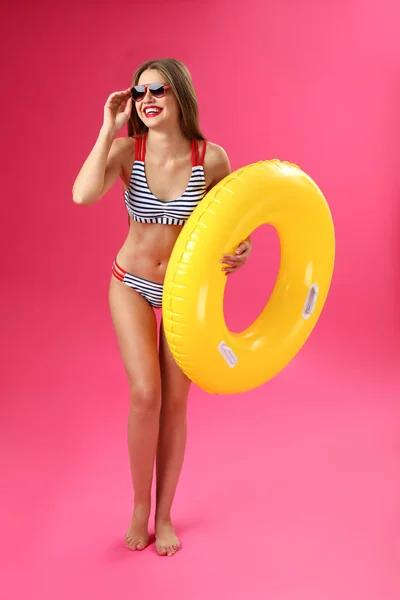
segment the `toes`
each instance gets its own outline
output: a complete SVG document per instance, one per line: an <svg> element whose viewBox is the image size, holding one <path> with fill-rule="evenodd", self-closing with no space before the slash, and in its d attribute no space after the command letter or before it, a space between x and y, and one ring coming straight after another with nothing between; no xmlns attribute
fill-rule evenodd
<svg viewBox="0 0 400 600"><path fill-rule="evenodd" d="M143 550L146 547L143 541L134 538L128 537L126 539L126 544L129 549L133 551L139 550Z"/></svg>
<svg viewBox="0 0 400 600"><path fill-rule="evenodd" d="M167 552L168 556L172 556L176 553L178 552L180 545L179 543L168 547L168 551Z"/></svg>
<svg viewBox="0 0 400 600"><path fill-rule="evenodd" d="M165 547L158 544L156 546L157 551L159 555L163 556L167 555L167 549Z"/></svg>

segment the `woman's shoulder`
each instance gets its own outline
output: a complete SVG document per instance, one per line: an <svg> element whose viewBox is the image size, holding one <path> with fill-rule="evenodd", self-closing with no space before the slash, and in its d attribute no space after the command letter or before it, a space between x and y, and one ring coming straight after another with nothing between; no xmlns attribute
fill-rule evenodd
<svg viewBox="0 0 400 600"><path fill-rule="evenodd" d="M213 142L207 140L206 150L204 158L204 168L207 173L208 177L212 182L212 186L217 183L231 172L229 157L225 149L221 146Z"/></svg>
<svg viewBox="0 0 400 600"><path fill-rule="evenodd" d="M223 147L211 141L207 140L206 143L206 149L205 158L214 163L229 160L227 153Z"/></svg>
<svg viewBox="0 0 400 600"><path fill-rule="evenodd" d="M130 177L130 172L132 168L132 162L134 158L135 154L135 138L128 136L122 136L114 139L112 147L110 154L120 165L126 177Z"/></svg>
<svg viewBox="0 0 400 600"><path fill-rule="evenodd" d="M130 179L133 161L135 154L135 138L128 136L122 136L114 139L110 155L119 165L119 166L122 171L121 175L124 183L128 185Z"/></svg>
<svg viewBox="0 0 400 600"><path fill-rule="evenodd" d="M123 137L118 137L114 139L113 144L113 146L117 152L123 153L134 150L136 141L134 137L126 136L121 136Z"/></svg>

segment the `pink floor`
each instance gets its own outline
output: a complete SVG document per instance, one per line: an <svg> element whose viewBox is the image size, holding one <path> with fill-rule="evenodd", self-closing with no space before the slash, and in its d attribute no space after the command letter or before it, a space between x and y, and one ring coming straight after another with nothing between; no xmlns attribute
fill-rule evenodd
<svg viewBox="0 0 400 600"><path fill-rule="evenodd" d="M323 352L324 321L296 360L281 375L259 390L233 397L212 397L194 388L190 398L188 452L175 507L176 524L183 543L182 551L172 559L157 557L153 545L141 554L129 552L122 543L131 510L131 495L125 437L127 409L127 388L104 302L93 312L68 308L58 296L53 315L47 315L47 327L37 325L45 315L33 293L36 319L20 310L19 328L29 334L19 356L23 369L13 362L15 324L6 328L9 368L5 374L7 402L2 405L1 455L7 487L2 496L1 599L110 599L147 598L275 600L394 600L399 598L399 558L398 387L388 373L380 379L348 365L345 353L342 362L328 342Z"/></svg>

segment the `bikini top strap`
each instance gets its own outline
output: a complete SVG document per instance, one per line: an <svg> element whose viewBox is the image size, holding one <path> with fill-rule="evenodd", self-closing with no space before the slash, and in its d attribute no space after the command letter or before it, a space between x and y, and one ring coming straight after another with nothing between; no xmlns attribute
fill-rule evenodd
<svg viewBox="0 0 400 600"><path fill-rule="evenodd" d="M135 137L134 135L135 143L135 147L134 160L135 162L139 160L140 160L141 146L142 139L140 135L136 135Z"/></svg>
<svg viewBox="0 0 400 600"><path fill-rule="evenodd" d="M200 162L199 161L200 166L203 166L204 162L205 153L206 149L207 141L205 138L203 141L203 145L201 157Z"/></svg>
<svg viewBox="0 0 400 600"><path fill-rule="evenodd" d="M198 140L192 139L192 165L195 166L201 166L203 165L206 147L206 141L204 138L203 142L203 145L201 157L199 157L199 145Z"/></svg>
<svg viewBox="0 0 400 600"><path fill-rule="evenodd" d="M141 148L141 152L142 152L140 161L141 160L143 162L145 161L146 147L147 133L144 133L142 137L143 138L143 142Z"/></svg>
<svg viewBox="0 0 400 600"><path fill-rule="evenodd" d="M146 149L146 134L141 135L135 136L135 155L134 160L136 161L140 161L144 162Z"/></svg>

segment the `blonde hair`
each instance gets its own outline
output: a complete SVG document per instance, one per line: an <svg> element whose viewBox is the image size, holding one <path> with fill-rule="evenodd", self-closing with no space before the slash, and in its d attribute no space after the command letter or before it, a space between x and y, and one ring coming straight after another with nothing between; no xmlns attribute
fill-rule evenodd
<svg viewBox="0 0 400 600"><path fill-rule="evenodd" d="M183 63L175 59L170 58L162 59L148 61L141 65L134 74L132 86L137 85L141 75L145 70L155 69L164 77L165 81L171 88L175 95L181 111L180 118L180 124L182 132L188 139L204 140L205 139L200 129L198 103L192 79L188 69ZM133 106L130 119L128 122L128 135L132 136L144 133L149 130L138 116L135 106Z"/></svg>

